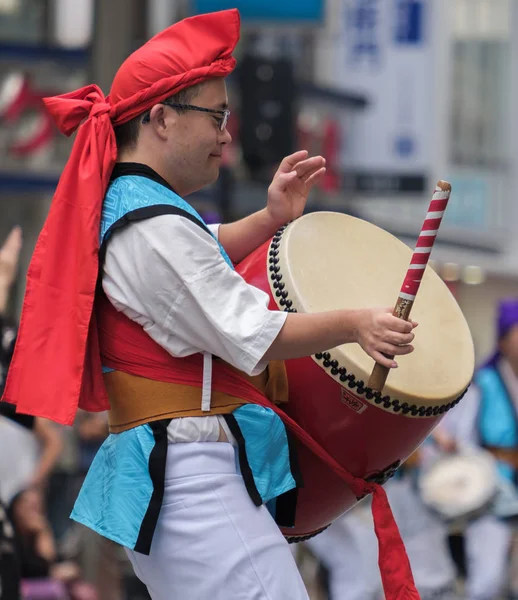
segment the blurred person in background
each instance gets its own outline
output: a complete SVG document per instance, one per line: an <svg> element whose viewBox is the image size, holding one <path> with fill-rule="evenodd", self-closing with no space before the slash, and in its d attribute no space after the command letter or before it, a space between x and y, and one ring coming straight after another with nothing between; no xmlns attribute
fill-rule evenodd
<svg viewBox="0 0 518 600"><path fill-rule="evenodd" d="M128 563L126 555L120 556L120 546L111 540L100 536L91 529L75 524L79 527L78 556L85 579L94 584L99 594L99 600L120 600L123 594L122 585L124 562ZM79 410L74 427L77 439L78 465L77 484L82 484L97 452L108 435L108 421L106 413L90 413ZM75 491L80 491L78 486Z"/></svg>
<svg viewBox="0 0 518 600"><path fill-rule="evenodd" d="M427 450L419 449L398 470L395 475L384 485L410 561L415 582L422 600L457 600L455 567L448 548L448 534L446 526L424 505L420 497L417 485L418 472ZM378 545L374 530L369 497L332 524L327 530L306 542L311 551L323 565L329 600L382 600L383 592L378 566ZM450 443L440 434L438 443Z"/></svg>
<svg viewBox="0 0 518 600"><path fill-rule="evenodd" d="M6 506L0 500L0 600L20 600L20 561L19 554L15 538L14 527L9 517Z"/></svg>
<svg viewBox="0 0 518 600"><path fill-rule="evenodd" d="M25 580L40 580L51 579L61 582L65 585L71 600L97 600L98 596L93 587L81 580L81 570L77 563L59 556L57 551L54 537L50 525L45 515L43 495L40 489L31 488L20 492L13 498L9 507L9 515L14 528L19 557L21 577Z"/></svg>
<svg viewBox="0 0 518 600"><path fill-rule="evenodd" d="M45 419L16 413L15 406L0 401L0 496L7 504L13 495L27 486L44 487L62 451L62 443L58 427ZM22 233L20 227L15 227L0 248L0 398L2 393L13 352L17 333L17 324L6 315L11 289L17 275L19 258L22 245Z"/></svg>
<svg viewBox="0 0 518 600"><path fill-rule="evenodd" d="M71 517L126 548L135 570L154 600L184 599L279 598L307 600L307 593L279 524L293 523L297 482L285 426L275 412L256 404L269 394L272 401L285 400L286 376L281 359L306 355L347 342L358 342L370 356L390 368L397 365L381 352L399 356L412 352L413 325L391 316L391 309L366 309L306 315L268 310L268 296L236 275L233 266L274 235L278 228L301 215L312 187L325 174L324 159L299 152L283 160L269 188L266 208L238 222L210 228L183 198L217 180L223 151L232 139L226 128L228 114L225 78L236 66L232 53L239 39L240 19L236 9L189 18L166 29L131 55L118 70L107 99L95 85L45 101L65 134L80 128L30 265L21 329L5 392L21 412L43 415L70 425L79 407L96 413L109 408L110 434L95 456ZM42 400L25 374L38 377L46 394ZM277 515L270 499L285 509Z"/></svg>
<svg viewBox="0 0 518 600"><path fill-rule="evenodd" d="M127 559L117 544L97 535L92 530L70 520L70 514L87 472L97 451L108 435L108 422L106 413L91 413L79 410L73 428L65 428L63 435L65 449L50 479L47 497L47 513L59 550L75 558L80 566L84 580L94 585L99 594L99 600L119 600L122 596L122 568Z"/></svg>
<svg viewBox="0 0 518 600"><path fill-rule="evenodd" d="M510 550L518 512L518 298L503 299L499 304L496 322L497 338L497 347L494 353L476 372L473 383L462 402L445 416L439 427L441 434L459 448L470 449L481 448L491 453L495 459L500 480L498 493L491 507L480 516L468 522L463 531L466 574L466 600L499 600L504 592L513 600L518 599L518 587L510 574Z"/></svg>

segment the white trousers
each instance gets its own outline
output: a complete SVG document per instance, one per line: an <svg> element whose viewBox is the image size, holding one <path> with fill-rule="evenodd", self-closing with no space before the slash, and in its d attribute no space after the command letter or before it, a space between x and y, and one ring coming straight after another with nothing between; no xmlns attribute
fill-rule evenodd
<svg viewBox="0 0 518 600"><path fill-rule="evenodd" d="M189 443L169 444L168 449L164 500L155 532L149 556L127 550L136 574L147 586L153 600L310 600L288 545L265 506L255 507L249 497L238 469L234 447L230 443L213 442Z"/></svg>
<svg viewBox="0 0 518 600"><path fill-rule="evenodd" d="M468 524L464 532L465 546L467 565L466 600L494 600L499 599L507 581L512 531L510 524L491 515L485 515Z"/></svg>

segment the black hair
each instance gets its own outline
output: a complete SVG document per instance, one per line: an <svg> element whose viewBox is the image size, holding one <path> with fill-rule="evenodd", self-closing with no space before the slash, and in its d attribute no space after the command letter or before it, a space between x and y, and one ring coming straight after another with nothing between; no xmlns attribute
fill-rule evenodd
<svg viewBox="0 0 518 600"><path fill-rule="evenodd" d="M147 111L127 122L114 128L115 137L118 151L129 150L134 149L138 141L141 123L143 118L149 111ZM189 104L199 93L203 83L185 88L167 99L167 101L182 104ZM184 109L174 108L179 112L184 112Z"/></svg>

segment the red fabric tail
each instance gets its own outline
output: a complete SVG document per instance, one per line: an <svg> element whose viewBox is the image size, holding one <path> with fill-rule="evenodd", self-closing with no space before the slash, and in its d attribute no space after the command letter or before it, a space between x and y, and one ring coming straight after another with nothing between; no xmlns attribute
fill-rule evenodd
<svg viewBox="0 0 518 600"><path fill-rule="evenodd" d="M394 519L386 493L382 486L376 484L373 494L372 510L376 535L378 540L379 554L378 561L386 600L419 600L420 596L415 586L408 557L396 523Z"/></svg>

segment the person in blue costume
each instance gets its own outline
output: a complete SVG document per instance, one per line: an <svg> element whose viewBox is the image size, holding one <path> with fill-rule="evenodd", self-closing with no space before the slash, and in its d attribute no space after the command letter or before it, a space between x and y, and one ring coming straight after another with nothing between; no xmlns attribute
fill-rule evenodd
<svg viewBox="0 0 518 600"><path fill-rule="evenodd" d="M464 531L464 539L467 575L466 584L466 599L471 600L497 600L508 586L509 560L514 525L518 511L518 298L506 298L499 303L496 322L497 346L490 358L480 366L475 375L474 381L462 403L447 415L440 427L444 434L449 436L459 448L483 448L494 455L500 479L499 490L494 503L483 515L469 522ZM512 598L518 597L516 589Z"/></svg>

